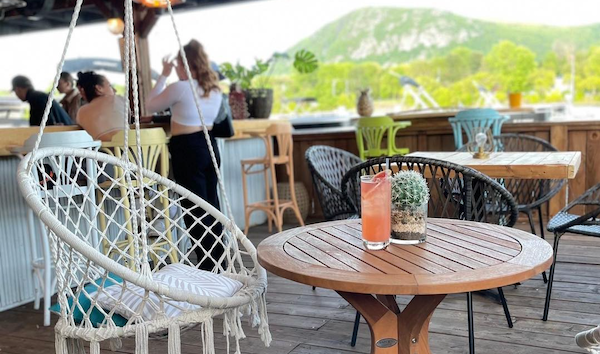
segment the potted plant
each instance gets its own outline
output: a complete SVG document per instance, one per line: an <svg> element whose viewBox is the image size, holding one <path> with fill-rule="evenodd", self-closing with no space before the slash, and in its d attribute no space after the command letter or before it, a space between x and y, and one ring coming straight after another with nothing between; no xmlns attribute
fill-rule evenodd
<svg viewBox="0 0 600 354"><path fill-rule="evenodd" d="M392 179L391 237L391 242L398 244L416 244L424 242L426 238L426 231L427 209L429 197L429 190L426 182L422 175L414 171L411 170L407 171L399 171Z"/></svg>
<svg viewBox="0 0 600 354"><path fill-rule="evenodd" d="M257 59L254 65L248 69L239 64L233 65L229 63L223 63L220 68L222 74L229 78L232 84L238 84L244 92L247 103L249 114L251 118L269 118L273 103L273 89L269 88L272 75L277 63L289 56L285 53L275 53L269 60L265 61ZM293 66L299 73L308 73L312 72L318 68L318 62L314 54L305 50L300 50L294 54Z"/></svg>

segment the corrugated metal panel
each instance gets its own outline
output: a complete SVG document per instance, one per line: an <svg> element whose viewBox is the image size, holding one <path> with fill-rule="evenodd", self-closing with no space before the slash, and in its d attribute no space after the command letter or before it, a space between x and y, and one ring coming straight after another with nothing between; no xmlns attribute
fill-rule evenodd
<svg viewBox="0 0 600 354"><path fill-rule="evenodd" d="M245 226L243 194L241 171L241 160L246 159L257 158L265 156L266 151L264 141L259 138L254 138L250 139L241 139L229 140L217 139L221 155L221 171L224 181L228 199L230 203L235 222L239 228L243 230ZM264 179L262 174L255 174L247 177L248 197L249 202L253 202L265 199L266 192ZM265 213L257 211L251 215L250 226L266 223L267 218ZM227 214L223 199L219 193L221 204L221 210L225 215Z"/></svg>
<svg viewBox="0 0 600 354"><path fill-rule="evenodd" d="M34 296L30 249L28 238L27 215L28 209L19 191L16 180L16 171L20 159L13 157L1 157L0 162L0 311L8 309L33 300Z"/></svg>

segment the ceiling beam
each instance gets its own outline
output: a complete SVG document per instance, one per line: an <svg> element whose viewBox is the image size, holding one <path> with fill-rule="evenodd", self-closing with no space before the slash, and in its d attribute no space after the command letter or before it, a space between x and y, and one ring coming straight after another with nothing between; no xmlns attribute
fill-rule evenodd
<svg viewBox="0 0 600 354"><path fill-rule="evenodd" d="M134 25L136 29L137 35L141 38L147 38L147 37L158 20L158 17L155 10L151 9L142 6L138 6L133 10L135 11L134 15L135 23Z"/></svg>

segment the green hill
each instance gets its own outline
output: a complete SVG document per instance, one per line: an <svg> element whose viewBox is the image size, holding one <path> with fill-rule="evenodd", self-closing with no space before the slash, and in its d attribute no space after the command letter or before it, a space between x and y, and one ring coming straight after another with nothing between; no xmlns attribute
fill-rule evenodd
<svg viewBox="0 0 600 354"><path fill-rule="evenodd" d="M581 49L586 49L595 44L600 44L600 24L576 27L565 27L496 23L462 17L449 12L427 9L412 9L371 7L357 10L325 26L311 36L301 41L291 48L289 52L293 52L298 49L307 49L315 53L321 62L360 62L373 61L382 64L400 63L416 59L428 58L449 53L452 49L461 46L486 53L490 50L492 46L502 40L508 40L527 47L536 53L538 60L558 47L566 45Z"/></svg>

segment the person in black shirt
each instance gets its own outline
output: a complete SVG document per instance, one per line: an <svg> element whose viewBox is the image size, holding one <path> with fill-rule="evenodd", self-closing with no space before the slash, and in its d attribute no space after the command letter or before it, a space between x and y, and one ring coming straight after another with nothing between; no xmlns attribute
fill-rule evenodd
<svg viewBox="0 0 600 354"><path fill-rule="evenodd" d="M48 99L48 94L34 90L32 83L26 76L17 76L12 79L12 89L20 100L27 101L30 105L30 116L29 120L30 126L39 126L41 123L43 115ZM47 125L72 125L73 123L70 117L58 103L53 99L48 119Z"/></svg>

